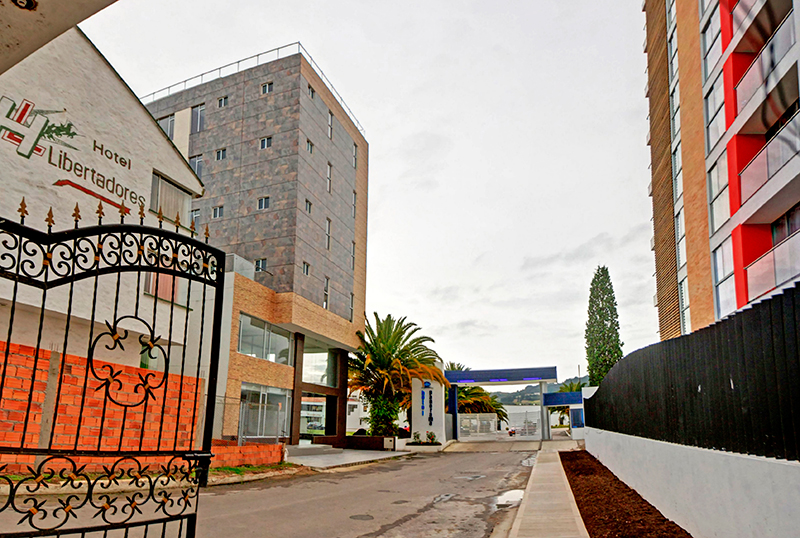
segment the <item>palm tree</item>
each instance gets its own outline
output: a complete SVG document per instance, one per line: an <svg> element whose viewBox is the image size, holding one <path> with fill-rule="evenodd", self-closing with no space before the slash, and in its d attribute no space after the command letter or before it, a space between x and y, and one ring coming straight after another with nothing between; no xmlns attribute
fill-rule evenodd
<svg viewBox="0 0 800 538"><path fill-rule="evenodd" d="M501 421L508 423L508 416L503 404L499 402L495 396L491 395L483 388L476 386L458 386L458 413L495 413ZM452 362L448 362L446 366L446 370L468 371L470 368L460 363Z"/></svg>
<svg viewBox="0 0 800 538"><path fill-rule="evenodd" d="M435 341L428 336L415 336L420 329L416 324L406 321L405 317L397 319L388 314L383 320L375 313L375 327L367 321L365 333L356 332L362 344L349 361L349 387L351 392L359 391L369 405L370 435L388 436L396 434L395 425L402 403L411 392L411 378L435 380L449 387L442 371L436 366L436 362L441 360L436 352L426 345Z"/></svg>

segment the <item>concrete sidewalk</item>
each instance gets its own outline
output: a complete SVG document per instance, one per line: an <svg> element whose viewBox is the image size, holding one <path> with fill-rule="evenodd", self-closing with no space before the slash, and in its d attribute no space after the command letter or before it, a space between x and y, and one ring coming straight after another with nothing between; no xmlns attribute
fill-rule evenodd
<svg viewBox="0 0 800 538"><path fill-rule="evenodd" d="M546 450L539 453L510 533L508 538L589 538L576 504L560 460L557 450Z"/></svg>

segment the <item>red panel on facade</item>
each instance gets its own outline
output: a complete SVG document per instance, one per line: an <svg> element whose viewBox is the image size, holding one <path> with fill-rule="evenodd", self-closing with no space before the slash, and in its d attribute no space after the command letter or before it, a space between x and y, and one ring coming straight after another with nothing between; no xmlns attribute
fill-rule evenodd
<svg viewBox="0 0 800 538"><path fill-rule="evenodd" d="M730 210L731 215L735 214L740 208L742 204L741 197L741 184L739 175L743 170L765 145L765 139L763 135L755 135L737 134L732 137L727 146L729 198Z"/></svg>
<svg viewBox="0 0 800 538"><path fill-rule="evenodd" d="M732 231L732 239L734 271L736 290L737 308L741 308L748 303L748 288L745 268L772 248L772 241L771 224L760 224L756 225L739 225Z"/></svg>
<svg viewBox="0 0 800 538"><path fill-rule="evenodd" d="M732 38L732 18L731 9L737 2L737 0L719 0L719 11L721 23L721 31L722 47L724 51L727 48Z"/></svg>

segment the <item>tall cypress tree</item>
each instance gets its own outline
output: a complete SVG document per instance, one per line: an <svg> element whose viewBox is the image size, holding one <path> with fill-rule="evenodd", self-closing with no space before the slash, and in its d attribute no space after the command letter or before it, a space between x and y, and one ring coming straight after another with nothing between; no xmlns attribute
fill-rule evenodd
<svg viewBox="0 0 800 538"><path fill-rule="evenodd" d="M585 331L586 353L590 382L590 386L597 386L616 362L622 358L622 343L619 336L619 324L616 300L607 266L599 266L596 270L591 283L588 310L588 318Z"/></svg>

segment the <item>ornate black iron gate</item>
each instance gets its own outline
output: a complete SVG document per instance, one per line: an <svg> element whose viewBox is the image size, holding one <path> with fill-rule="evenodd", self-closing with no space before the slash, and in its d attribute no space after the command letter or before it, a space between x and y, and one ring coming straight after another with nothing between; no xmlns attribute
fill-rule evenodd
<svg viewBox="0 0 800 538"><path fill-rule="evenodd" d="M27 211L23 199L19 223L0 218L0 478L0 534L7 536L195 536L198 489L206 484L211 455L224 277L224 253L205 243L196 239L194 225L182 236L177 216L174 231L164 229L160 211L158 228L144 226L145 208L139 208L139 224L124 224L128 209L121 205L119 224L103 225L103 206L97 207L98 226L79 228L80 210L75 207L73 229L53 233L53 210L46 216L47 233L25 226Z"/></svg>

